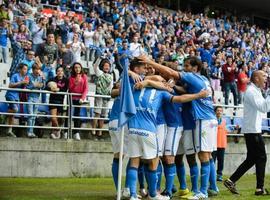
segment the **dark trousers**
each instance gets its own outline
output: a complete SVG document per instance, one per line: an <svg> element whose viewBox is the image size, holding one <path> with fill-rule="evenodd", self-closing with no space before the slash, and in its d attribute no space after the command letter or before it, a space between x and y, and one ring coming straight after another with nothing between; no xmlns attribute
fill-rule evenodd
<svg viewBox="0 0 270 200"><path fill-rule="evenodd" d="M255 165L256 169L257 187L257 189L262 189L264 186L265 169L267 158L265 148L265 144L263 138L261 134L245 134L245 138L247 150L247 155L246 159L238 168L230 178L231 181L235 182L241 178L241 176L245 174L251 167Z"/></svg>
<svg viewBox="0 0 270 200"><path fill-rule="evenodd" d="M81 119L76 118L72 121L74 121L74 128L80 128L81 126ZM72 114L76 117L79 117L80 115L80 111L81 107L74 107L74 114ZM79 100L72 100L72 104L76 106L80 105ZM81 132L79 130L74 130L73 133Z"/></svg>
<svg viewBox="0 0 270 200"><path fill-rule="evenodd" d="M235 82L231 82L227 83L224 83L225 89L225 104L228 105L229 101L228 103L229 99L230 91L232 92L234 101L234 105L238 105L238 97L237 86Z"/></svg>
<svg viewBox="0 0 270 200"><path fill-rule="evenodd" d="M217 148L217 151L212 152L212 156L215 163L217 158L217 175L218 175L222 176L222 172L224 167L224 162L225 148Z"/></svg>

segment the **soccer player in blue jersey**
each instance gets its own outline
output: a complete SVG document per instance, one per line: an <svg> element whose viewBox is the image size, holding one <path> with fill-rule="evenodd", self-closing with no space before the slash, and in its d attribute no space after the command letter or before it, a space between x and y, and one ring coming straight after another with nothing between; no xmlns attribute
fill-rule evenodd
<svg viewBox="0 0 270 200"><path fill-rule="evenodd" d="M179 194L181 197L186 199L194 195L191 194L195 194L199 193L198 186L199 171L196 159L196 155L199 151L199 137L195 135L195 122L194 118L192 114L192 107L191 103L186 103L182 105L182 111L183 131L178 150L175 160L177 171L177 175L179 180L180 186ZM190 170L190 175L192 188L191 189L192 193L189 193L189 190L187 189L185 167L184 168L183 157L185 153Z"/></svg>
<svg viewBox="0 0 270 200"><path fill-rule="evenodd" d="M130 158L130 166L128 170L127 178L129 183L128 184L130 188L131 200L138 200L136 189L137 177L139 163L141 158L148 160L148 169L147 174L149 193L149 199L154 200L166 200L171 198L157 194L156 188L157 176L157 172L156 172L159 160L158 155L157 137L156 133L157 129L156 122L157 112L164 102L181 103L191 101L199 98L203 98L209 95L209 91L205 90L202 90L195 94L190 94L179 96L174 96L169 93L168 92L151 88L143 88L143 89L134 91L134 99L137 111L136 115L132 118L130 120L128 124L129 130L128 150L128 154ZM130 66L130 70L136 71L140 68L145 68L144 64L137 62L131 62Z"/></svg>
<svg viewBox="0 0 270 200"><path fill-rule="evenodd" d="M152 66L160 73L180 81L187 85L187 89L188 93L193 94L205 89L209 91L209 95L206 97L201 99L197 99L192 101L192 107L193 115L196 121L196 126L195 131L199 136L200 150L198 154L201 164L201 185L200 192L194 195L192 199L207 199L208 195L207 191L210 174L210 172L215 173L213 169L215 166L213 162L210 162L211 154L216 148L216 140L217 134L216 130L217 126L217 122L213 106L212 94L212 90L209 83L208 79L203 76L199 74L202 67L202 63L199 59L195 57L191 57L185 60L184 64L185 72L180 73L173 70L169 68L159 64L151 60L146 56L142 56L139 58L141 62Z"/></svg>
<svg viewBox="0 0 270 200"><path fill-rule="evenodd" d="M178 147L182 132L183 128L182 123L182 118L181 114L182 110L182 104L180 103L175 103L165 102L164 107L164 114L167 126L166 137L165 137L163 157L163 165L165 178L166 180L165 185L165 189L162 193L162 194L171 198L172 196L172 192L175 174L176 174L175 157ZM172 94L176 94L175 92Z"/></svg>

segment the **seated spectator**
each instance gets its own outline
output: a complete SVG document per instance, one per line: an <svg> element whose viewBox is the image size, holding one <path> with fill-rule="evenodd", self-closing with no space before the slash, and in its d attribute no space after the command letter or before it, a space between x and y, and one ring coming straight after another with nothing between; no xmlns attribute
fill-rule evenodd
<svg viewBox="0 0 270 200"><path fill-rule="evenodd" d="M80 106L86 99L86 98L88 91L88 80L87 75L84 74L83 69L81 64L75 62L72 67L71 71L71 75L69 79L69 92L72 93L76 93L81 95L72 95L72 103L74 110L74 115L75 117L79 117L80 115L80 111L81 107ZM73 138L76 140L80 140L80 131L75 129L81 127L81 119L75 118L74 120L74 126L75 130L73 132ZM72 113L72 107L70 107L70 112L68 113Z"/></svg>
<svg viewBox="0 0 270 200"><path fill-rule="evenodd" d="M27 129L27 135L29 138L33 138L36 137L36 136L33 131L35 124L36 115L38 110L38 105L34 103L39 103L40 102L39 97L40 99L40 93L38 92L29 92L28 94L28 98L27 102L29 103L33 103L34 104L27 104L28 115L29 114L34 116L28 116L27 125L28 126L30 126ZM32 67L32 72L29 76L29 84L27 85L27 89L36 90L41 90L45 85L44 77L42 76L41 75L41 68L38 64L34 63Z"/></svg>
<svg viewBox="0 0 270 200"><path fill-rule="evenodd" d="M102 60L99 58L94 65L94 70L97 77L96 84L96 94L101 95L110 95L111 90L113 86L113 77L110 73L111 65L109 61L107 60ZM108 105L109 99L99 97L95 97L95 107L108 107ZM97 118L101 117L101 116L105 118L108 117L108 109L101 108L97 108L93 111L95 112L95 117ZM95 129L98 127L98 128L102 129L104 124L104 120L100 120L94 119L92 124L92 128ZM97 136L100 138L102 135L102 131L97 131ZM96 132L94 129L92 132L93 135L96 135Z"/></svg>
<svg viewBox="0 0 270 200"><path fill-rule="evenodd" d="M54 139L59 139L61 136L61 129L59 129L60 126L65 119L63 120L60 118L55 117L57 116L61 116L63 113L63 107L64 99L65 95L61 94L57 94L57 92L67 92L68 88L69 85L68 80L64 75L64 71L63 67L58 67L56 71L56 76L48 81L47 88L51 91L56 93L50 94L49 103L50 104L59 104L59 106L53 105L49 106L51 116L52 127L56 127L58 129L53 130L51 134L51 138ZM49 85L51 82L56 83L54 84L55 86L54 87ZM65 133L64 138L68 137Z"/></svg>
<svg viewBox="0 0 270 200"><path fill-rule="evenodd" d="M10 79L9 88L19 88L21 89L25 87L29 82L29 78L27 75L27 65L26 65L22 63L19 66L19 72L12 75L12 76ZM19 92L17 91L9 91L8 89L5 96L7 101L14 101L18 102L20 101ZM9 103L8 108L8 113L17 113L19 110L19 105L15 103ZM14 117L13 115L9 115L8 118L8 125L13 125L14 123ZM12 137L16 137L16 136L13 132L12 127L8 127L8 135Z"/></svg>

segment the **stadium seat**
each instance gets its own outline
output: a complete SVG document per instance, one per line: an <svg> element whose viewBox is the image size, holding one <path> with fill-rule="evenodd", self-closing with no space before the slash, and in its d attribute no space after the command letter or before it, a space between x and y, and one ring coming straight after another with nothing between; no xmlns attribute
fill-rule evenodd
<svg viewBox="0 0 270 200"><path fill-rule="evenodd" d="M6 103L1 102L0 105L0 112L7 112L8 110L8 104Z"/></svg>
<svg viewBox="0 0 270 200"><path fill-rule="evenodd" d="M226 120L226 127L229 132L232 132L234 129L232 122L231 117L227 116L225 116L222 118Z"/></svg>
<svg viewBox="0 0 270 200"><path fill-rule="evenodd" d="M241 128L243 124L243 118L241 117L234 117L233 120L233 126L236 127L234 126L239 126Z"/></svg>
<svg viewBox="0 0 270 200"><path fill-rule="evenodd" d="M42 112L48 114L50 114L49 107L48 105L39 105L38 110L38 112Z"/></svg>
<svg viewBox="0 0 270 200"><path fill-rule="evenodd" d="M266 118L262 119L262 131L270 131L269 124L269 119L264 119Z"/></svg>

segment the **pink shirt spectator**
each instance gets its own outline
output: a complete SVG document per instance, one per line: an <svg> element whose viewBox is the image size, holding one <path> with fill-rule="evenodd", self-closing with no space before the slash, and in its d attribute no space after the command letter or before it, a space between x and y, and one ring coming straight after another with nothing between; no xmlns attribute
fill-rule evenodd
<svg viewBox="0 0 270 200"><path fill-rule="evenodd" d="M69 79L69 92L72 93L76 93L83 94L80 96L72 96L72 100L78 100L80 99L85 100L88 92L88 79L86 75L84 74L82 75L78 75L77 77L73 76L72 75Z"/></svg>

